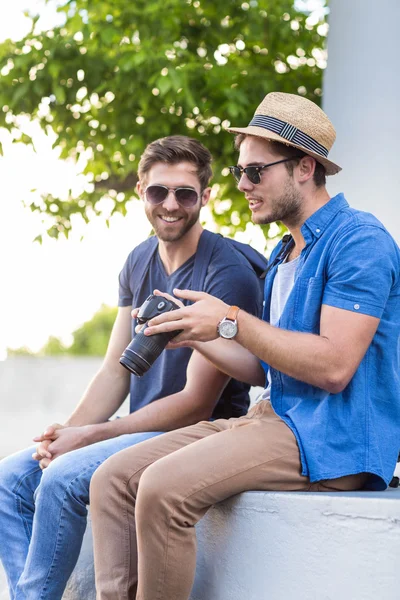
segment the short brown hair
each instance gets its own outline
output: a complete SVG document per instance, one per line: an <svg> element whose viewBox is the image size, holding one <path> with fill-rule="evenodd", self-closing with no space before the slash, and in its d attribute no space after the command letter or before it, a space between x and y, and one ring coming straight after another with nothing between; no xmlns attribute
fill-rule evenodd
<svg viewBox="0 0 400 600"><path fill-rule="evenodd" d="M293 163L298 164L301 158L308 155L307 153L292 146L273 140L265 140L270 144L272 152L278 156L282 156L285 158L293 158L293 161L285 163L285 167L291 176L293 173ZM315 159L316 161L315 169L313 177L314 184L318 187L323 187L326 183L326 170L324 166ZM234 143L237 150L239 149L241 144L247 135L239 132L235 137Z"/></svg>
<svg viewBox="0 0 400 600"><path fill-rule="evenodd" d="M172 165L184 162L190 162L196 167L196 171L202 191L207 187L212 176L212 167L211 169L212 156L208 149L197 140L186 136L178 135L161 138L150 143L146 148L139 162L138 173L139 179L143 180L153 165L160 162L165 164Z"/></svg>

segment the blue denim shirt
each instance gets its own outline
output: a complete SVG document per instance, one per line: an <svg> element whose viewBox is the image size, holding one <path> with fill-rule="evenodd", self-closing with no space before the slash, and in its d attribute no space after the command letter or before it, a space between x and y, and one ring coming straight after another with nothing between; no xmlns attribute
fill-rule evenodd
<svg viewBox="0 0 400 600"><path fill-rule="evenodd" d="M334 394L286 375L261 362L266 374L270 368L271 382L271 402L274 409L293 431L299 444L303 474L315 481L364 472L371 473L367 486L371 489L384 489L393 475L400 446L400 254L398 246L383 226L373 215L350 208L343 195L339 194L311 216L301 228L306 245L301 254L294 285L278 324L282 329L319 334L321 308L323 304L379 318L379 326L363 359L349 384L342 392ZM276 264L266 276L263 320L269 321L272 285L277 268ZM271 263L279 255L281 241L271 256Z"/></svg>

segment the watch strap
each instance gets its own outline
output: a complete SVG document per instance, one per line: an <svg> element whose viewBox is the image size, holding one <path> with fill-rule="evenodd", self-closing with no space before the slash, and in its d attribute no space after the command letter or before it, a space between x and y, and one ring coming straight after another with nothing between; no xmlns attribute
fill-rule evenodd
<svg viewBox="0 0 400 600"><path fill-rule="evenodd" d="M226 319L233 321L236 321L237 319L238 313L240 309L239 307L235 306L230 306L230 307L227 314L225 318Z"/></svg>

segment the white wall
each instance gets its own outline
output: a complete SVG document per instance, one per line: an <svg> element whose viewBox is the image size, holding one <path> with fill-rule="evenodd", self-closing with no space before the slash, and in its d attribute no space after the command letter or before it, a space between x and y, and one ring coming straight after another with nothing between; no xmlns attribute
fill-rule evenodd
<svg viewBox="0 0 400 600"><path fill-rule="evenodd" d="M338 175L328 178L328 188L332 195L340 191L344 192L350 204L357 208L374 213L400 243L400 154L399 150L400 130L400 37L399 33L400 13L400 0L330 0L328 47L328 64L324 81L323 107L332 121L337 131L337 139L329 157L343 167L343 171Z"/></svg>
<svg viewBox="0 0 400 600"><path fill-rule="evenodd" d="M38 434L48 425L54 422L64 422L80 398L88 383L101 364L101 359L91 358L21 358L8 359L0 362L0 421L1 425L0 448L0 457L3 457L32 443L32 437Z"/></svg>
<svg viewBox="0 0 400 600"><path fill-rule="evenodd" d="M81 357L77 358L68 357L58 358L54 357L40 358L19 357L0 361L0 421L1 425L0 446L0 458L32 444L32 437L38 434L48 425L54 422L64 422L78 402L89 382L101 365L102 359ZM129 405L127 400L117 412L121 416L128 413ZM253 400L262 388L253 388L251 395Z"/></svg>

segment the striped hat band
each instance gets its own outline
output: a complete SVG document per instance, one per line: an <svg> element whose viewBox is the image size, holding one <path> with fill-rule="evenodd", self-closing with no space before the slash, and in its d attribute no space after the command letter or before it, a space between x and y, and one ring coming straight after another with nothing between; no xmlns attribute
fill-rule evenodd
<svg viewBox="0 0 400 600"><path fill-rule="evenodd" d="M308 150L326 158L328 155L328 149L319 143L313 138L294 126L288 123L274 117L256 114L248 125L251 126L257 126L273 132L292 143L302 147Z"/></svg>

